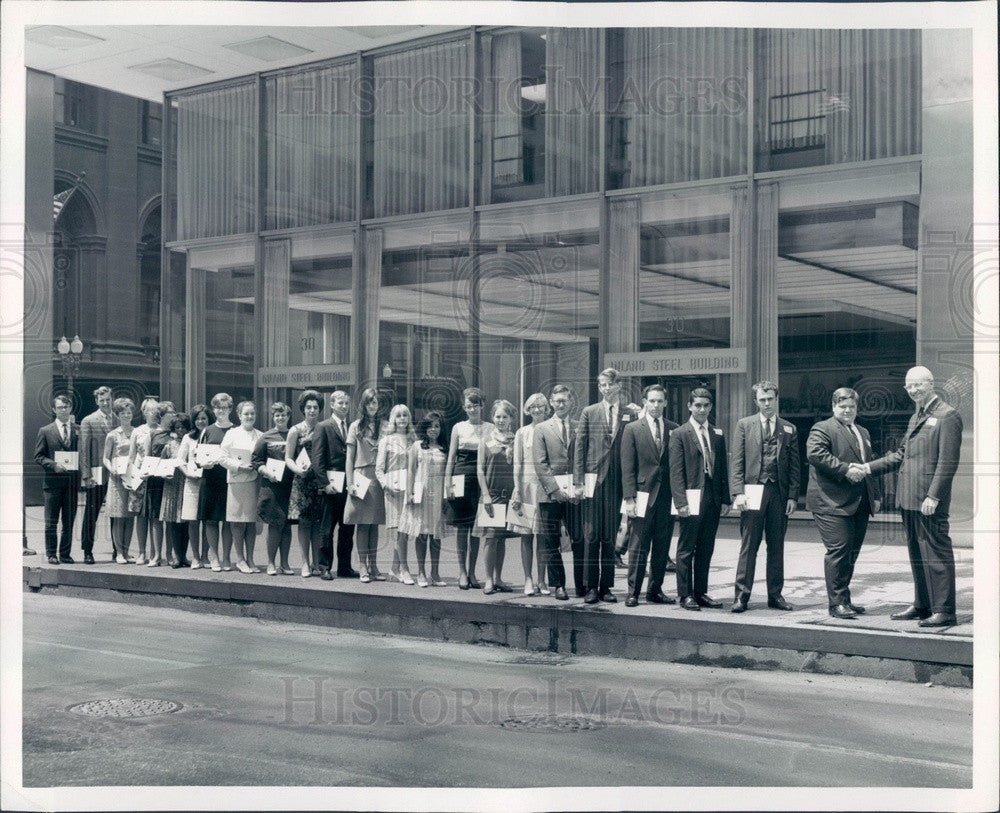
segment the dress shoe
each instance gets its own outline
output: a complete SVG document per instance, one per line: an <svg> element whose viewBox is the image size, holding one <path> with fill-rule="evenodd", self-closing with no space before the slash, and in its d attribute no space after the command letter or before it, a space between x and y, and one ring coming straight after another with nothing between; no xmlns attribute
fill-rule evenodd
<svg viewBox="0 0 1000 813"><path fill-rule="evenodd" d="M95 564L94 556L90 553L85 553L83 560L85 564L91 565Z"/></svg>
<svg viewBox="0 0 1000 813"><path fill-rule="evenodd" d="M849 605L852 610L858 615L862 615L866 613L866 607L859 605L857 605L852 602Z"/></svg>
<svg viewBox="0 0 1000 813"><path fill-rule="evenodd" d="M920 620L928 618L931 614L929 610L916 607L912 605L905 610L897 613L890 614L891 620Z"/></svg>
<svg viewBox="0 0 1000 813"><path fill-rule="evenodd" d="M629 595L624 602L626 607L635 607L638 605L638 601L637 597L633 595Z"/></svg>
<svg viewBox="0 0 1000 813"><path fill-rule="evenodd" d="M608 603L617 603L617 599L615 595L608 590L607 590L599 594L600 601Z"/></svg>
<svg viewBox="0 0 1000 813"><path fill-rule="evenodd" d="M349 578L356 579L360 577L360 573L353 569L349 569L345 570L337 570L337 578Z"/></svg>
<svg viewBox="0 0 1000 813"><path fill-rule="evenodd" d="M584 604L596 604L599 600L598 594L596 589L590 589L586 594L584 600Z"/></svg>
<svg viewBox="0 0 1000 813"><path fill-rule="evenodd" d="M554 593L554 598L561 601L565 601L569 598L564 588L562 587L556 587Z"/></svg>
<svg viewBox="0 0 1000 813"><path fill-rule="evenodd" d="M856 613L851 609L849 605L843 604L830 606L829 613L831 617L842 619L852 619L856 618Z"/></svg>
<svg viewBox="0 0 1000 813"><path fill-rule="evenodd" d="M937 612L918 622L918 627L944 627L957 625L957 619L955 614L949 613Z"/></svg>
<svg viewBox="0 0 1000 813"><path fill-rule="evenodd" d="M329 569L323 569L320 574L320 578L323 580L330 581L334 578L332 574Z"/></svg>
<svg viewBox="0 0 1000 813"><path fill-rule="evenodd" d="M673 604L677 602L672 597L668 596L661 592L654 593L646 593L646 602L654 604Z"/></svg>
<svg viewBox="0 0 1000 813"><path fill-rule="evenodd" d="M735 599L731 607L731 613L742 613L747 611L748 607L748 601L743 599Z"/></svg>
<svg viewBox="0 0 1000 813"><path fill-rule="evenodd" d="M58 558L54 556L48 556L47 558L48 564L53 565L57 565L60 563Z"/></svg>
<svg viewBox="0 0 1000 813"><path fill-rule="evenodd" d="M59 556L59 563L64 564L76 564L73 558L69 556Z"/></svg>
<svg viewBox="0 0 1000 813"><path fill-rule="evenodd" d="M666 565L665 572L672 573L676 573L676 563L672 560L668 560Z"/></svg>
<svg viewBox="0 0 1000 813"><path fill-rule="evenodd" d="M575 593L576 597L580 598L584 598L588 592L586 588L575 587Z"/></svg>
<svg viewBox="0 0 1000 813"><path fill-rule="evenodd" d="M621 555L616 553L615 558L615 568L627 568L627 564L623 560Z"/></svg>
<svg viewBox="0 0 1000 813"><path fill-rule="evenodd" d="M36 555L36 551L26 546L23 549L23 556L31 556Z"/></svg>
<svg viewBox="0 0 1000 813"><path fill-rule="evenodd" d="M695 600L701 607L718 609L723 607L723 603L713 599L707 595L696 595Z"/></svg>
<svg viewBox="0 0 1000 813"><path fill-rule="evenodd" d="M701 607L692 595L680 599L680 607L686 610L700 611Z"/></svg>
<svg viewBox="0 0 1000 813"><path fill-rule="evenodd" d="M616 547L614 551L615 555L620 558L626 554L628 549L627 544Z"/></svg>
<svg viewBox="0 0 1000 813"><path fill-rule="evenodd" d="M768 607L772 609L787 611L793 611L793 606L786 602L783 597L778 596L768 600ZM851 608L857 612L857 608L852 606Z"/></svg>

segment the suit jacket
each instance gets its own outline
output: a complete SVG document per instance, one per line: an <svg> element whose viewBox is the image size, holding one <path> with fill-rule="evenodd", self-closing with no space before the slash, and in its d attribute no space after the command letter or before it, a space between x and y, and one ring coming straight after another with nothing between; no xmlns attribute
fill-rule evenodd
<svg viewBox="0 0 1000 813"><path fill-rule="evenodd" d="M99 409L84 417L80 425L79 449L80 455L79 461L81 475L89 478L91 474L91 468L102 465L105 441L108 433L115 425L113 416L107 419Z"/></svg>
<svg viewBox="0 0 1000 813"><path fill-rule="evenodd" d="M330 470L346 471L346 435L347 427L345 426L345 437L341 437L332 418L317 423L314 433L311 449L311 467L318 479L320 488L325 488L329 482L326 472Z"/></svg>
<svg viewBox="0 0 1000 813"><path fill-rule="evenodd" d="M763 434L760 415L756 414L738 421L733 444L730 474L730 491L734 495L744 494L744 485L758 483L762 464ZM793 424L776 415L774 432L777 442L777 484L782 501L798 498L800 484L800 463L797 430Z"/></svg>
<svg viewBox="0 0 1000 813"><path fill-rule="evenodd" d="M533 461L543 492L539 497L540 502L552 502L552 497L559 489L554 478L558 475L571 474L574 449L578 430L577 421L569 419L569 446L564 442L559 419L554 416L538 424L533 434Z"/></svg>
<svg viewBox="0 0 1000 813"><path fill-rule="evenodd" d="M960 413L936 397L920 419L915 412L911 417L906 434L898 449L882 458L871 462L872 475L899 469L896 500L899 508L907 510L920 510L923 500L928 496L939 501L937 510L945 514L949 511L953 480L959 461L963 424Z"/></svg>
<svg viewBox="0 0 1000 813"><path fill-rule="evenodd" d="M657 449L655 439L648 422L644 417L627 423L623 432L620 452L621 456L623 495L624 499L634 499L638 490L650 492L648 508L653 506L661 498L669 502L671 495L669 476L669 438L672 431L678 428L677 424L662 417L663 429L662 450Z"/></svg>
<svg viewBox="0 0 1000 813"><path fill-rule="evenodd" d="M36 440L35 451L35 461L44 468L43 485L43 490L57 490L76 485L79 479L79 472L69 472L61 474L55 471L55 463L53 456L56 451L79 451L79 428L71 422L69 428L69 441L64 444L56 421L39 428Z"/></svg>
<svg viewBox="0 0 1000 813"><path fill-rule="evenodd" d="M618 401L616 420L617 425L615 435L611 436L607 416L607 408L603 400L583 408L578 426L573 461L574 484L584 485L584 473L596 473L598 485L604 481L608 474L614 442L620 438L625 426L636 419L636 414L623 399Z"/></svg>
<svg viewBox="0 0 1000 813"><path fill-rule="evenodd" d="M875 479L868 477L856 484L850 482L846 476L850 463L862 463L853 432L836 418L832 417L814 424L807 439L807 459L810 465L810 474L807 492L807 509L816 513L849 516L856 513L863 495L867 490L870 512L874 514L874 503L881 495L879 484ZM856 424L864 440L866 457L869 462L873 458L870 437L866 429Z"/></svg>
<svg viewBox="0 0 1000 813"><path fill-rule="evenodd" d="M675 504L680 508L687 505L686 489L705 489L704 455L701 444L691 423L687 421L670 434L669 447L669 476L671 490ZM731 504L725 437L721 429L706 423L714 457L712 483L719 504L727 505ZM703 494L703 503L708 495Z"/></svg>

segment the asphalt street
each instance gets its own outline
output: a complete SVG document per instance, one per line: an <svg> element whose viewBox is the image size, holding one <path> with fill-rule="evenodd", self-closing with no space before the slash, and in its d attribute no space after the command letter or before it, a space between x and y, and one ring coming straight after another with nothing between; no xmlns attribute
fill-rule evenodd
<svg viewBox="0 0 1000 813"><path fill-rule="evenodd" d="M447 787L648 786L971 787L972 695L970 690L837 676L748 671L591 657L563 656L453 643L443 643L56 596L24 594L24 786L181 785ZM144 717L107 716L109 710L159 711L164 704L96 704L97 717L73 709L81 703L116 699L168 701L176 710Z"/></svg>

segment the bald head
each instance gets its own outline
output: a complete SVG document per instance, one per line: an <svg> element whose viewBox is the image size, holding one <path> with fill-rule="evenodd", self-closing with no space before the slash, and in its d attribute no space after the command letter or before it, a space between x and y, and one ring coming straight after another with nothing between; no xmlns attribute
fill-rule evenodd
<svg viewBox="0 0 1000 813"><path fill-rule="evenodd" d="M921 366L915 366L907 372L904 385L908 395L918 407L922 407L934 394L934 376L928 368Z"/></svg>

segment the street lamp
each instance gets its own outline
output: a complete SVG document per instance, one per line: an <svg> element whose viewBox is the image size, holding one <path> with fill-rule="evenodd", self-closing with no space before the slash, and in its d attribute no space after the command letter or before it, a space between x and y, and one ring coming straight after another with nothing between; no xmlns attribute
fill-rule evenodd
<svg viewBox="0 0 1000 813"><path fill-rule="evenodd" d="M59 359L63 366L63 373L67 381L68 395L72 402L73 394L73 379L78 371L84 348L83 343L79 336L75 335L71 342L63 335L56 347Z"/></svg>

